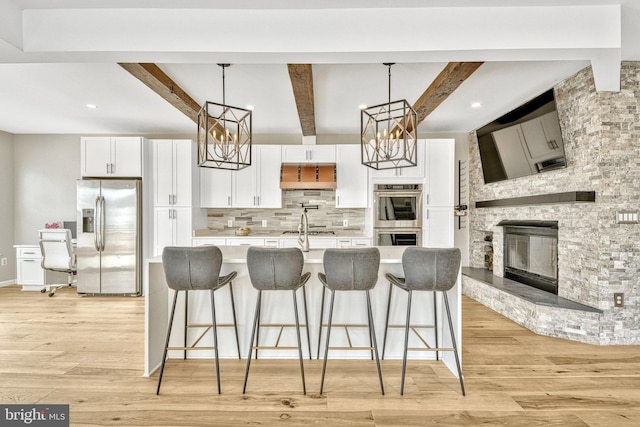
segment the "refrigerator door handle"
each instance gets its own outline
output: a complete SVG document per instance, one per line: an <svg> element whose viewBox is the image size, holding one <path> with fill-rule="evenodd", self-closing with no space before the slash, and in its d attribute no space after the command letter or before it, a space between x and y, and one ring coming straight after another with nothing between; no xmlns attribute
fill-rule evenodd
<svg viewBox="0 0 640 427"><path fill-rule="evenodd" d="M95 205L93 222L94 224L94 245L96 250L100 252L99 236L100 230L100 226L98 222L98 221L100 217L100 196L97 196L95 200Z"/></svg>
<svg viewBox="0 0 640 427"><path fill-rule="evenodd" d="M104 251L105 247L105 244L104 237L106 229L105 218L105 200L104 196L100 196L101 201L100 199L101 204L100 213L101 216L100 221L100 225L101 229L100 234L100 251Z"/></svg>

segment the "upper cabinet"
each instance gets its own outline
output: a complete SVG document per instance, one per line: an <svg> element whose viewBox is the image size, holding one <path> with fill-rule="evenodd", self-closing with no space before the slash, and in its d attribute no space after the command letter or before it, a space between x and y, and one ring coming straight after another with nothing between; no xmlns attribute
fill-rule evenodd
<svg viewBox="0 0 640 427"><path fill-rule="evenodd" d="M234 171L206 168L200 168L200 183L201 187L200 197L201 207L212 208L223 208L234 207L251 208L255 207L268 208L280 208L282 204L281 191L279 185L281 158L281 147L274 145L253 145L252 150L252 165L239 171Z"/></svg>
<svg viewBox="0 0 640 427"><path fill-rule="evenodd" d="M200 174L200 205L204 208L225 208L232 207L232 177L235 172L228 170L201 167L199 172Z"/></svg>
<svg viewBox="0 0 640 427"><path fill-rule="evenodd" d="M282 163L334 163L336 159L335 145L283 145L281 150L282 152Z"/></svg>
<svg viewBox="0 0 640 427"><path fill-rule="evenodd" d="M424 160L425 156L425 140L417 140L417 165L413 167L397 168L393 169L371 170L371 177L375 179L379 178L405 179L420 179L424 178L425 172Z"/></svg>
<svg viewBox="0 0 640 427"><path fill-rule="evenodd" d="M252 148L252 165L242 170L234 172L232 184L233 191L232 196L232 205L235 207L248 208L280 208L282 205L281 191L279 186L280 182L281 151L280 146L270 145L254 145Z"/></svg>
<svg viewBox="0 0 640 427"><path fill-rule="evenodd" d="M368 208L368 167L361 164L360 144L357 145L336 145L336 172L337 176L336 201L336 208Z"/></svg>
<svg viewBox="0 0 640 427"><path fill-rule="evenodd" d="M81 142L81 173L83 177L142 177L142 137L82 137Z"/></svg>
<svg viewBox="0 0 640 427"><path fill-rule="evenodd" d="M426 158L425 162L427 170L426 173L426 183L424 193L424 203L428 206L454 206L454 200L455 155L455 140L451 139L428 139L425 144Z"/></svg>
<svg viewBox="0 0 640 427"><path fill-rule="evenodd" d="M191 206L192 202L192 170L195 166L192 163L192 153L194 143L190 140L152 140L153 172L153 194L155 206Z"/></svg>

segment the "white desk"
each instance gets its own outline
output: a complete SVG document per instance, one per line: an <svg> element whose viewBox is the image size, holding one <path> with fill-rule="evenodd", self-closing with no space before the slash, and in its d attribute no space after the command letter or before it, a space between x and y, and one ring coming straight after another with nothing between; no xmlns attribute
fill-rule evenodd
<svg viewBox="0 0 640 427"><path fill-rule="evenodd" d="M145 376L149 376L160 366L168 323L172 294L166 285L161 256L145 261L144 281L145 307ZM223 275L235 270L238 274L233 283L242 358L247 357L257 294L250 282L246 262L247 246L220 246L224 259L221 271ZM378 345L381 354L389 282L384 277L387 272L402 275L401 257L405 247L379 247L381 255L378 283L372 292L372 307ZM317 351L320 304L323 287L316 274L323 271L322 260L324 250L312 250L305 254L304 272L311 271L311 278L306 285L312 355L314 359ZM366 302L364 292L341 292L336 294L333 323L351 323L366 324ZM293 302L288 294L280 292L264 292L261 323L293 323ZM190 291L190 322L206 323L211 321L209 291ZM432 292L421 292L413 296L412 324L432 324ZM461 328L461 288L458 283L449 293L449 297L458 347L462 349ZM221 358L238 358L232 328L218 328L219 353ZM385 358L398 359L402 357L404 337L403 329L389 328ZM229 298L229 291L226 287L216 291L216 313L218 323L230 323L232 319ZM391 307L390 324L405 324L406 293L395 291ZM171 345L180 346L183 339L184 302L182 295L178 299L172 334ZM438 306L438 335L443 346L451 346L443 307ZM370 358L370 351L348 351L330 350L329 358ZM298 358L297 350L286 351L260 350L260 358ZM368 345L368 334L366 328L354 328L349 331L355 346ZM277 328L260 328L260 343L274 343L278 332ZM340 346L348 344L343 330L332 327L331 346ZM409 352L409 359L435 359L435 352ZM281 345L295 345L295 334L293 328L283 334ZM455 362L452 352L443 352L441 357L451 371L455 372ZM190 352L187 356L213 358L213 351ZM298 291L298 303L301 323L305 323L302 302L302 292ZM212 347L213 337L209 332L200 345ZM301 330L303 353L307 358L306 332ZM329 307L328 296L325 300L325 324ZM169 353L169 357L182 357L182 351ZM418 342L411 342L416 337L410 337L409 346L419 346ZM432 336L433 332L425 332L426 337Z"/></svg>

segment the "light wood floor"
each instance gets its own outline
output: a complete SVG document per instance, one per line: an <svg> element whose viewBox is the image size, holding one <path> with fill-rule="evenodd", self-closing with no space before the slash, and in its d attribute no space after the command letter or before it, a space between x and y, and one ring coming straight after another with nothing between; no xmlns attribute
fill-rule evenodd
<svg viewBox="0 0 640 427"><path fill-rule="evenodd" d="M457 380L438 362L409 362L405 397L399 396L400 362L385 360L382 365L387 395L380 396L375 365L370 361L329 361L324 396L318 395L321 361L305 361L309 395L302 395L297 361L258 360L253 363L247 395L241 393L245 361L225 359L221 361L222 395L216 395L213 360L169 361L161 395L155 396L157 377L143 378L143 331L144 299L131 297L79 297L74 290L62 289L52 299L41 293L23 292L16 286L0 288L0 403L69 403L72 425L167 426L207 425L224 426L473 426L640 426L640 347L622 346L600 347L538 336L467 298L463 299L463 358L467 397L461 396Z"/></svg>

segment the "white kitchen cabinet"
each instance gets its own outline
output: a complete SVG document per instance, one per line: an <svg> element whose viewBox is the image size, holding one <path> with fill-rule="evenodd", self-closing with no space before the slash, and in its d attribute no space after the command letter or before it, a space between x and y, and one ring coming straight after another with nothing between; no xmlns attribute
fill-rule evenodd
<svg viewBox="0 0 640 427"><path fill-rule="evenodd" d="M142 137L83 137L81 140L81 175L84 177L142 177Z"/></svg>
<svg viewBox="0 0 640 427"><path fill-rule="evenodd" d="M239 237L235 238L226 238L226 246L265 246L265 239L261 238L245 237Z"/></svg>
<svg viewBox="0 0 640 427"><path fill-rule="evenodd" d="M533 168L524 143L522 130L520 125L515 125L492 132L496 147L500 155L505 172L508 178L515 178L529 175L534 172Z"/></svg>
<svg viewBox="0 0 640 427"><path fill-rule="evenodd" d="M233 174L232 179L232 194L231 203L232 207L249 208L282 208L282 199L281 190L279 186L280 177L281 155L281 150L280 146L270 145L252 146L252 165Z"/></svg>
<svg viewBox="0 0 640 427"><path fill-rule="evenodd" d="M161 255L164 248L168 246L192 246L192 207L154 207L154 256Z"/></svg>
<svg viewBox="0 0 640 427"><path fill-rule="evenodd" d="M155 206L192 206L192 169L196 167L194 161L194 143L190 140L152 140L153 194Z"/></svg>
<svg viewBox="0 0 640 427"><path fill-rule="evenodd" d="M371 240L364 238L352 238L354 239L346 238L336 238L336 247L340 248L345 247L362 247L371 246Z"/></svg>
<svg viewBox="0 0 640 427"><path fill-rule="evenodd" d="M211 208L227 208L231 207L250 208L280 208L282 204L282 198L279 183L280 178L281 154L280 146L270 145L252 146L252 165L239 171L233 171L208 168L200 168L200 202L202 207Z"/></svg>
<svg viewBox="0 0 640 427"><path fill-rule="evenodd" d="M368 167L361 164L361 160L360 145L355 145L336 145L336 172L337 176L336 201L336 208L368 208L368 203Z"/></svg>
<svg viewBox="0 0 640 427"><path fill-rule="evenodd" d="M425 209L423 225L423 247L446 248L454 247L454 214L453 207L429 207Z"/></svg>
<svg viewBox="0 0 640 427"><path fill-rule="evenodd" d="M225 246L226 244L226 239L224 238L212 238L206 237L208 238L195 238L194 237L192 246Z"/></svg>
<svg viewBox="0 0 640 427"><path fill-rule="evenodd" d="M335 145L283 145L281 149L282 155L282 163L334 163L336 159Z"/></svg>
<svg viewBox="0 0 640 427"><path fill-rule="evenodd" d="M16 256L17 276L16 281L18 285L22 285L22 290L41 290L45 283L45 273L41 266L42 258L40 247L35 245L16 246Z"/></svg>
<svg viewBox="0 0 640 427"><path fill-rule="evenodd" d="M557 113L554 111L537 118L524 122L520 124L527 150L527 153L532 163L535 163L555 158L563 154L561 129L559 123Z"/></svg>
<svg viewBox="0 0 640 427"><path fill-rule="evenodd" d="M391 179L391 183L396 180L415 179L423 179L425 175L425 140L417 140L417 165L412 167L376 170L371 168L371 178L377 179L382 178Z"/></svg>
<svg viewBox="0 0 640 427"><path fill-rule="evenodd" d="M426 141L426 162L427 167L426 176L426 184L424 188L424 202L426 206L454 206L454 196L455 158L455 139L431 139Z"/></svg>
<svg viewBox="0 0 640 427"><path fill-rule="evenodd" d="M206 211L200 209L198 197L199 190L198 169L195 162L196 154L196 147L194 142L190 140L151 140L152 152L151 172L152 176L151 191L153 195L153 255L160 255L165 246L192 246L193 229L206 226Z"/></svg>
<svg viewBox="0 0 640 427"><path fill-rule="evenodd" d="M211 168L200 168L200 205L204 208L225 208L232 207L232 180L234 171Z"/></svg>

